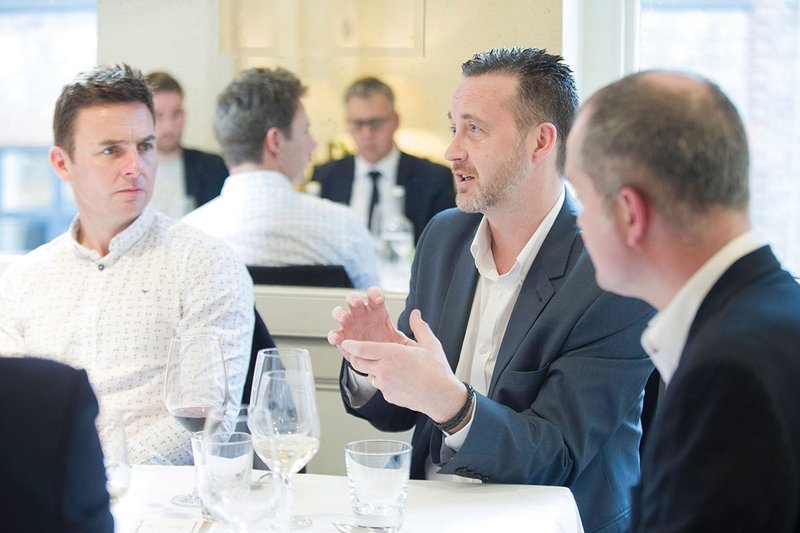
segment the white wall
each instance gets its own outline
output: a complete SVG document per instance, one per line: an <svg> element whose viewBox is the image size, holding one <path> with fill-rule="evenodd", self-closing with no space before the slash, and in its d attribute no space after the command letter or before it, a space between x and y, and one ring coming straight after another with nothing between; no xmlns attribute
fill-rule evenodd
<svg viewBox="0 0 800 533"><path fill-rule="evenodd" d="M218 42L219 6L217 0L98 0L98 63L126 62L144 71L165 70L174 75L184 88L187 113L184 140L185 145L215 151L219 151L211 127L215 98L233 76L234 63L233 56L220 53Z"/></svg>
<svg viewBox="0 0 800 533"><path fill-rule="evenodd" d="M312 8L322 2L352 10L362 5L356 0L138 0L98 0L98 37L99 61L104 63L125 61L145 71L160 69L171 71L187 90L187 128L185 139L186 145L217 149L210 125L215 98L237 71L250 66L283 66L295 72L310 87L306 105L312 124L312 132L320 145L315 156L316 161L326 160L328 142L346 139L341 97L345 87L356 77L371 74L385 77L396 89L402 128L410 129L411 137L402 148L412 149L432 158L440 159L449 140L449 124L446 117L450 96L460 77L460 64L475 52L499 46L534 46L560 53L562 40L562 0L381 0L388 9L403 5L415 10L421 6L424 29L418 53L407 56L369 52L359 55L335 50L304 52L312 36L302 35L305 26L326 27L325 11ZM241 10L245 16L270 18L271 12L260 13L271 6L293 14L284 18L290 40L281 50L256 53L246 50L222 50L220 24L225 24L223 35L232 34L244 42L257 39L259 35L247 36L226 9Z"/></svg>

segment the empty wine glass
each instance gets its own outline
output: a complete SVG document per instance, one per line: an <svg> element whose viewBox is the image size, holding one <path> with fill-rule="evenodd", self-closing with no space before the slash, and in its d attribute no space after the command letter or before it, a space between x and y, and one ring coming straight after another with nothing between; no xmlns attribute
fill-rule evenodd
<svg viewBox="0 0 800 533"><path fill-rule="evenodd" d="M212 335L201 334L175 338L170 343L164 389L164 400L167 409L174 418L191 433L202 431L208 412L215 407L225 411L229 398L226 372L219 337ZM171 501L177 505L195 507L201 506L197 488L197 471L193 493L177 495Z"/></svg>
<svg viewBox="0 0 800 533"><path fill-rule="evenodd" d="M302 469L318 451L320 442L320 424L315 397L315 386L312 373L308 371L288 370L262 372L258 380L258 388L255 392L248 419L255 451L267 465L273 473L278 475L285 487L287 498L291 498L291 481L292 475ZM291 516L291 529L302 529L310 526L311 522L307 517Z"/></svg>
<svg viewBox="0 0 800 533"><path fill-rule="evenodd" d="M120 410L115 410L109 416L107 422L104 426L103 452L106 477L106 488L112 503L116 503L128 491L131 475L131 468L128 455L127 441L125 433L125 412Z"/></svg>
<svg viewBox="0 0 800 533"><path fill-rule="evenodd" d="M251 399L255 397L256 393L259 389L261 375L267 372L278 371L301 371L310 373L313 375L310 356L308 350L299 348L270 348L258 350L256 363L254 369L253 381L251 391Z"/></svg>

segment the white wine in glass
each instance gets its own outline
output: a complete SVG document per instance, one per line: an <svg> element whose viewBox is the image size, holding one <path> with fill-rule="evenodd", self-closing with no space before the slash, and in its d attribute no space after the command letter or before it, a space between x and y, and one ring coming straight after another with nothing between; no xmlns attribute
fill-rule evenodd
<svg viewBox="0 0 800 533"><path fill-rule="evenodd" d="M202 431L209 411L216 408L225 410L229 397L227 379L221 345L219 338L213 335L200 334L174 338L170 344L164 388L164 399L166 408L177 421L190 432ZM179 495L172 499L173 503L183 506L199 507L200 503L196 479L193 493Z"/></svg>
<svg viewBox="0 0 800 533"><path fill-rule="evenodd" d="M255 451L273 472L278 475L285 485L287 491L291 491L291 476L303 468L318 451L320 442L320 425L315 396L315 386L312 373L307 371L264 371L259 377L259 387L252 401L248 420ZM306 517L292 516L292 529L300 529L311 526L311 521Z"/></svg>

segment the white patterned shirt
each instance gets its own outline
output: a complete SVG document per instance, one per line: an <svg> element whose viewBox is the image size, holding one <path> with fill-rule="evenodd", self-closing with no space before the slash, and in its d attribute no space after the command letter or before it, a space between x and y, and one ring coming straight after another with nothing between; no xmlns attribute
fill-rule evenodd
<svg viewBox="0 0 800 533"><path fill-rule="evenodd" d="M287 177L275 171L259 170L233 174L226 180L219 196L185 216L183 221L228 244L245 264L257 266L280 266L322 264L343 266L355 287L365 288L378 283L374 245L368 230L350 211L346 206L295 191Z"/></svg>
<svg viewBox="0 0 800 533"><path fill-rule="evenodd" d="M221 243L162 214L149 205L135 221L111 240L107 256L82 246L75 240L79 223L77 216L69 231L9 265L0 280L0 353L7 355L32 355L46 357L86 370L100 404L98 427L102 442L106 439L104 430L113 413L122 408L126 413L126 434L132 463L191 464L190 434L171 417L164 404L163 387L169 344L173 337L199 333L216 334L221 339L232 403L239 404L249 359L254 319L254 299L251 279L241 262Z"/></svg>

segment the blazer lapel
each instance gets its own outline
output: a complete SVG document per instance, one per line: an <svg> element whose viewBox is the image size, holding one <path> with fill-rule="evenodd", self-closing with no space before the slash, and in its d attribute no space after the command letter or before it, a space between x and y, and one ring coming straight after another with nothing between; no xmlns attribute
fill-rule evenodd
<svg viewBox="0 0 800 533"><path fill-rule="evenodd" d="M404 153L400 151L396 181L397 184L407 188L412 181L411 162L410 158Z"/></svg>
<svg viewBox="0 0 800 533"><path fill-rule="evenodd" d="M344 162L345 168L341 178L341 196L343 202L349 205L351 201L355 169L355 160L354 156L348 156Z"/></svg>
<svg viewBox="0 0 800 533"><path fill-rule="evenodd" d="M780 271L781 265L768 245L764 245L740 258L736 261L725 271L711 288L698 309L689 331L689 338L694 337L699 329L709 320L718 315L720 309L726 305L731 299L736 297L743 287L754 283L760 278L774 271Z"/></svg>
<svg viewBox="0 0 800 533"><path fill-rule="evenodd" d="M454 373L459 359L479 275L470 249L472 237L465 244L460 253L452 279L448 289L442 309L441 316L447 318L442 324L440 331L436 332ZM472 233L473 238L478 225Z"/></svg>
<svg viewBox="0 0 800 533"><path fill-rule="evenodd" d="M553 225L535 259L524 281L502 340L489 388L488 395L491 397L499 377L512 358L542 312L557 290L551 280L562 277L566 272L574 242L580 232L576 224L576 209L572 197L567 190L564 203Z"/></svg>

